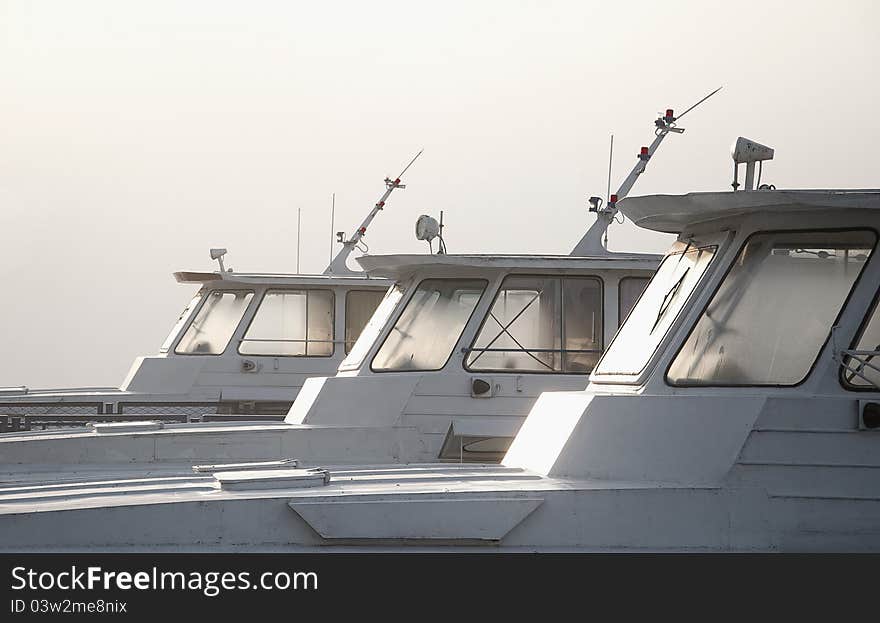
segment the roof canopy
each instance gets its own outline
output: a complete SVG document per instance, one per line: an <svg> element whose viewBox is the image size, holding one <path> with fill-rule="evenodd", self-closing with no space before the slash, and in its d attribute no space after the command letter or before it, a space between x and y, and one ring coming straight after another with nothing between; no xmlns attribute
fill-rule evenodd
<svg viewBox="0 0 880 623"><path fill-rule="evenodd" d="M640 227L667 233L679 233L693 224L726 217L745 215L756 212L768 213L775 212L853 208L868 209L880 209L880 190L761 190L757 191L691 193L683 195L653 195L625 198L618 206L622 213Z"/></svg>
<svg viewBox="0 0 880 623"><path fill-rule="evenodd" d="M655 270L661 258L659 255L614 253L598 257L576 257L564 255L484 255L462 254L415 254L365 255L356 260L370 276L397 278L425 269L440 268L550 270L568 269L591 270L606 269Z"/></svg>

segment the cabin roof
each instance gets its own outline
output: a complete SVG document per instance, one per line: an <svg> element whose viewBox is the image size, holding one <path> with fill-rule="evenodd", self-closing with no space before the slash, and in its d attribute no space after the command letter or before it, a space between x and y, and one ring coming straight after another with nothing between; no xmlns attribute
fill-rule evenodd
<svg viewBox="0 0 880 623"><path fill-rule="evenodd" d="M709 192L700 192L681 195L653 195L625 198L619 204L620 211L637 225L644 228L667 233L679 233L694 224L720 218L745 215L756 212L776 212L851 208L862 209L880 209L880 190L835 190L776 190Z"/></svg>
<svg viewBox="0 0 880 623"><path fill-rule="evenodd" d="M256 273L189 271L181 271L172 273L178 283L204 284L209 283L219 285L220 281L224 285L251 285L288 287L303 286L372 286L386 288L390 285L387 280L361 273L355 273L347 275L302 274L276 273Z"/></svg>
<svg viewBox="0 0 880 623"><path fill-rule="evenodd" d="M655 270L662 256L651 254L609 253L608 255L592 257L579 257L564 255L504 255L472 254L410 254L364 255L356 260L370 276L397 278L420 269L435 267L466 268L484 269L488 268L507 269L552 270L566 269L593 270Z"/></svg>

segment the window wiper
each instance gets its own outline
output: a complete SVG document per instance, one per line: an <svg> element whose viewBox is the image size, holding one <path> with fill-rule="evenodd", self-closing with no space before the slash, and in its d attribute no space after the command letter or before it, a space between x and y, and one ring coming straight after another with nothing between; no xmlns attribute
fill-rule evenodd
<svg viewBox="0 0 880 623"><path fill-rule="evenodd" d="M652 333L666 313L671 305L690 269L688 267L682 274L681 276L665 294L661 302L657 315L650 332Z"/></svg>

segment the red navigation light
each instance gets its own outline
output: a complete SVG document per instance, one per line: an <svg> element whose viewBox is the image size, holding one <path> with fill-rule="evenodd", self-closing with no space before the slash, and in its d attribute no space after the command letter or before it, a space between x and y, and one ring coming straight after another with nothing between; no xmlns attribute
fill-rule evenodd
<svg viewBox="0 0 880 623"><path fill-rule="evenodd" d="M674 118L673 111L673 109L668 109L667 108L665 117L668 119L670 119Z"/></svg>
<svg viewBox="0 0 880 623"><path fill-rule="evenodd" d="M610 196L609 203L613 204L617 202L618 198L617 194L613 194Z"/></svg>
<svg viewBox="0 0 880 623"><path fill-rule="evenodd" d="M642 146L640 150L640 155L648 155L649 151L649 148L645 146Z"/></svg>
<svg viewBox="0 0 880 623"><path fill-rule="evenodd" d="M362 227L358 230L361 235L365 234L366 230L366 227Z"/></svg>

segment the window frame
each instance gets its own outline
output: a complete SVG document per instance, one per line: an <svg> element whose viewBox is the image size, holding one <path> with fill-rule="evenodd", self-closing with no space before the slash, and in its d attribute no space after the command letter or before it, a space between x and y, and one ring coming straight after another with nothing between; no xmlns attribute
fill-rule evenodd
<svg viewBox="0 0 880 623"><path fill-rule="evenodd" d="M245 288L241 289L233 288L212 288L204 294L198 306L192 313L185 327L180 332L176 340L173 344L173 348L166 352L172 352L177 356L203 356L216 357L224 355L228 350L234 339L236 334L242 326L257 297L255 288ZM197 318L202 309L207 303L211 294L216 292L227 293L242 293L246 294L250 293L252 297L248 304L245 308L235 328L232 332L223 350L217 353L180 352L179 349L181 341Z"/></svg>
<svg viewBox="0 0 880 623"><path fill-rule="evenodd" d="M664 382L668 387L685 389L694 388L770 388L783 389L800 387L811 377L821 356L831 339L832 327L838 324L864 274L865 269L874 257L880 236L874 227L815 228L799 229L778 229L756 230L748 234L739 246L727 266L724 273L715 286L711 294L692 323L687 333L668 362L664 372ZM763 383L757 384L703 383L672 383L669 378L669 372L694 331L726 281L736 262L752 238L757 235L780 234L837 233L835 232L871 232L874 236L874 243L871 248L869 258L852 284L834 320L829 325L827 335L818 349L814 359L802 378L794 384Z"/></svg>
<svg viewBox="0 0 880 623"><path fill-rule="evenodd" d="M379 303L373 311L373 314L378 309L388 292L387 287L385 290L377 289L368 289L352 288L346 290L343 303L344 312L342 343L344 356L347 357L351 350L348 345L347 334L349 311L348 303L350 293L366 293L379 295ZM351 342L351 348L353 348L357 340L357 338ZM366 327L366 324L358 335L358 338ZM368 325L370 319L367 322Z"/></svg>
<svg viewBox="0 0 880 623"><path fill-rule="evenodd" d="M182 337L204 302L207 291L200 289L193 296L179 316L175 324L169 332L159 349L160 354L176 353L175 351L177 344ZM195 301L195 305L191 304Z"/></svg>
<svg viewBox="0 0 880 623"><path fill-rule="evenodd" d="M560 280L560 331L560 337L564 337L565 331L564 286L562 282L567 278L576 279L592 279L598 282L600 302L599 306L601 327L599 334L601 347L598 352L600 360L605 351L605 286L604 279L599 275L594 274L542 273L506 273L495 291L492 300L462 359L462 367L466 372L474 374L488 373L493 374L536 374L547 375L551 374L575 376L589 376L593 371L568 372L561 370L546 370L500 369L489 368L472 369L466 361L489 319L489 314L503 289L506 281L512 277L554 278ZM568 351L561 349L556 352L563 356Z"/></svg>
<svg viewBox="0 0 880 623"><path fill-rule="evenodd" d="M462 340L465 331L473 319L474 314L482 302L492 280L485 278L453 277L426 277L411 286L409 294L406 298L406 302L402 305L398 302L399 312L386 322L386 328L380 336L382 342L375 349L370 358L369 367L370 371L377 374L392 373L409 373L436 372L445 369L456 352L456 348ZM480 282L485 284L476 303L464 324L447 358L440 367L429 369L408 369L374 368L375 361L401 317L405 312L421 285L427 281L469 281Z"/></svg>
<svg viewBox="0 0 880 623"><path fill-rule="evenodd" d="M317 358L325 359L333 357L336 351L336 299L335 292L332 288L310 287L303 288L283 287L273 287L264 289L252 314L238 341L236 352L243 357L263 357L296 359ZM273 354L241 353L241 347L246 340L246 336L258 314L268 294L280 292L285 293L310 292L308 291L322 291L329 292L331 296L331 303L330 307L332 311L331 324L332 333L330 342L331 349L329 354L316 355L312 354L294 355ZM306 339L301 341L277 340L283 342L305 343L307 351L308 347L308 324L306 319ZM327 343L321 340L310 340L316 343ZM306 309L308 309L308 293L306 299ZM265 342L265 340L251 340L249 341Z"/></svg>

